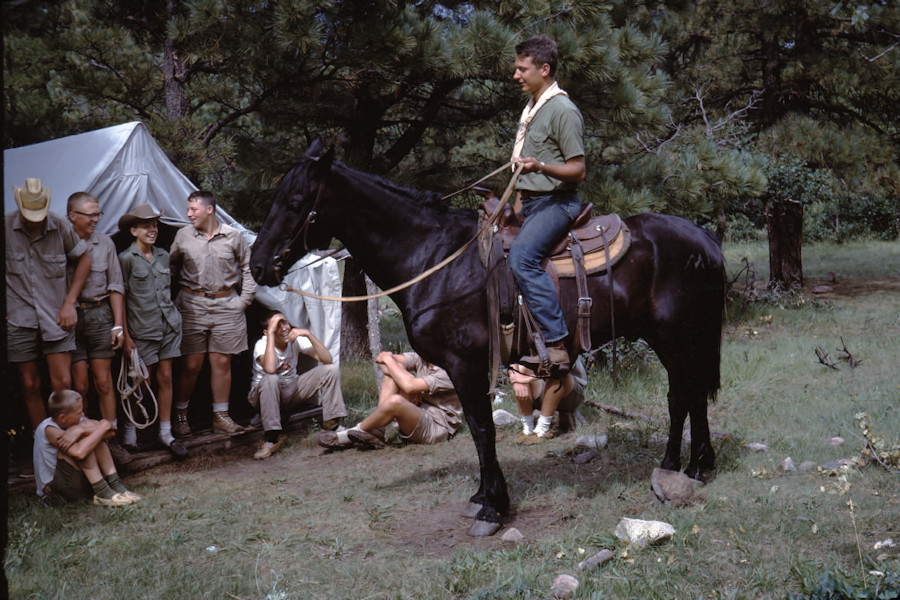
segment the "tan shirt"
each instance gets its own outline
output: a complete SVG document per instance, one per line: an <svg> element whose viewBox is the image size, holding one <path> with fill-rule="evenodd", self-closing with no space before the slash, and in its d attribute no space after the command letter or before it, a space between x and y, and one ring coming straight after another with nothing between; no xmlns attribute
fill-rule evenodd
<svg viewBox="0 0 900 600"><path fill-rule="evenodd" d="M7 213L5 220L6 250L6 286L7 316L9 324L25 328L39 328L44 341L58 341L69 333L57 324L57 318L68 291L67 262L76 263L87 249L86 243L78 236L69 222L52 213L48 214L40 234L32 239L26 232L19 211Z"/></svg>
<svg viewBox="0 0 900 600"><path fill-rule="evenodd" d="M422 378L428 386L428 391L423 393L421 397L422 403L421 408L428 411L431 416L453 433L458 430L462 422L463 410L459 399L448 373L438 366L429 364L414 352L403 353L406 369L413 372L416 378Z"/></svg>
<svg viewBox="0 0 900 600"><path fill-rule="evenodd" d="M228 291L239 287L241 299L248 307L255 295L257 285L250 272L250 248L240 231L221 222L216 233L211 239L191 225L183 227L177 232L170 250L172 270L179 285L194 291L217 293Z"/></svg>
<svg viewBox="0 0 900 600"><path fill-rule="evenodd" d="M110 237L102 233L96 232L86 241L88 251L91 257L91 269L83 288L79 296L79 302L96 302L108 298L111 292L117 292L124 295L124 285L122 273L114 244ZM68 270L70 281L74 272L74 265L70 264Z"/></svg>

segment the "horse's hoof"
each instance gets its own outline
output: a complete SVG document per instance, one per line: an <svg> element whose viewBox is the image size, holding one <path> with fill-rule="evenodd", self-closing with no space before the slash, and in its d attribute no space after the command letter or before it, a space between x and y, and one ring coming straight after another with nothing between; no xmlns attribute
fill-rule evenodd
<svg viewBox="0 0 900 600"><path fill-rule="evenodd" d="M467 505L463 510L461 514L463 517L470 518L474 518L478 516L478 514L482 508L482 504L476 503L470 501Z"/></svg>
<svg viewBox="0 0 900 600"><path fill-rule="evenodd" d="M501 528L501 524L496 522L491 522L479 520L476 520L467 532L469 536L476 537L486 537L494 534Z"/></svg>

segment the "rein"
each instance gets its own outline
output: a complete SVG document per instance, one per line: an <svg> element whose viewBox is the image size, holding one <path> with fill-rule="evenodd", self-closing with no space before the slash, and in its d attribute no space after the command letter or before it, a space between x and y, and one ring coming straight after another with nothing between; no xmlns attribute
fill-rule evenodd
<svg viewBox="0 0 900 600"><path fill-rule="evenodd" d="M282 284L282 289L296 293L302 296L321 300L343 302L358 302L383 297L407 288L423 280L436 272L460 256L487 231L492 227L502 213L503 208L508 202L515 187L516 182L523 168L521 163L514 172L495 211L476 234L465 244L452 254L437 264L412 279L379 293L360 296L337 297L317 295ZM315 203L306 221L294 237L292 243L303 231L305 240L305 232L309 225L315 221L315 211L321 198L324 185L324 181L320 186ZM471 185L443 198L447 199L472 187L495 175L513 164L510 160L499 168Z"/></svg>

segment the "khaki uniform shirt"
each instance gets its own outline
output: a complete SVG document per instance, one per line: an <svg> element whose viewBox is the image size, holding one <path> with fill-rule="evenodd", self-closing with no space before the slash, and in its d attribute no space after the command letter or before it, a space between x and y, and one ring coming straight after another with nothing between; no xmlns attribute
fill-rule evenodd
<svg viewBox="0 0 900 600"><path fill-rule="evenodd" d="M78 236L69 222L49 212L41 232L33 240L24 230L24 221L17 210L5 216L6 254L6 286L7 316L9 324L19 327L40 329L43 341L57 341L69 334L57 322L58 314L68 291L67 262L77 263L87 249L86 243Z"/></svg>
<svg viewBox="0 0 900 600"><path fill-rule="evenodd" d="M91 269L83 288L78 298L80 302L96 302L108 298L111 292L117 292L124 295L124 286L122 274L114 243L109 236L96 231L86 242L88 251L91 257ZM69 264L68 272L70 281L74 272L74 265Z"/></svg>
<svg viewBox="0 0 900 600"><path fill-rule="evenodd" d="M461 404L448 373L443 369L437 366L428 364L416 352L407 352L403 354L405 361L406 369L414 372L416 378L422 378L429 387L428 391L423 393L421 398L422 404L420 408L429 412L433 419L448 429L452 436L461 425L463 412Z"/></svg>
<svg viewBox="0 0 900 600"><path fill-rule="evenodd" d="M240 231L221 222L217 232L211 239L191 225L183 227L178 231L170 248L172 269L180 286L196 291L219 293L231 290L239 287L241 299L247 307L254 298L257 285L250 272L250 248Z"/></svg>
<svg viewBox="0 0 900 600"><path fill-rule="evenodd" d="M133 242L131 246L118 255L126 290L126 311L128 331L131 338L152 341L163 340L166 324L174 331L182 332L182 319L172 300L169 253L155 246L152 247L153 260L149 262Z"/></svg>

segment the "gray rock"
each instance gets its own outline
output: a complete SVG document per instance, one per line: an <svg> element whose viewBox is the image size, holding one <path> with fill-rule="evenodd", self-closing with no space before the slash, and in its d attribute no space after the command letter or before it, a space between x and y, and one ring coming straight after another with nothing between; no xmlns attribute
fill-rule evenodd
<svg viewBox="0 0 900 600"><path fill-rule="evenodd" d="M835 436L824 440L823 445L830 447L838 447L842 446L845 442L844 438L837 436Z"/></svg>
<svg viewBox="0 0 900 600"><path fill-rule="evenodd" d="M573 576L565 574L560 574L554 581L551 591L553 597L559 600L562 600L570 598L572 594L579 586L579 581Z"/></svg>
<svg viewBox="0 0 900 600"><path fill-rule="evenodd" d="M801 472L806 472L814 470L819 466L815 461L807 460L800 463L798 470Z"/></svg>
<svg viewBox="0 0 900 600"><path fill-rule="evenodd" d="M743 447L746 450L750 452L757 453L768 452L768 445L761 443L752 442L750 443L745 443Z"/></svg>
<svg viewBox="0 0 900 600"><path fill-rule="evenodd" d="M618 539L625 541L636 547L641 548L670 538L675 534L675 529L672 525L665 522L657 521L649 521L626 518L622 518L616 527L614 533Z"/></svg>
<svg viewBox="0 0 900 600"><path fill-rule="evenodd" d="M593 556L581 562L577 566L578 570L583 571L598 568L610 560L615 556L614 552L608 549L604 549Z"/></svg>
<svg viewBox="0 0 900 600"><path fill-rule="evenodd" d="M794 462L790 456L788 456L780 463L778 468L782 471L788 473L796 473L798 470Z"/></svg>
<svg viewBox="0 0 900 600"><path fill-rule="evenodd" d="M492 412L493 417L493 421L496 426L505 426L520 422L519 419L514 415L503 409L497 409Z"/></svg>
<svg viewBox="0 0 900 600"><path fill-rule="evenodd" d="M510 542L518 544L524 541L525 537L517 528L508 528L501 537L501 540L505 542Z"/></svg>
<svg viewBox="0 0 900 600"><path fill-rule="evenodd" d="M606 448L608 444L608 436L602 434L598 435L592 434L580 435L576 440L574 444L578 447L582 447L596 449Z"/></svg>
<svg viewBox="0 0 900 600"><path fill-rule="evenodd" d="M683 506L689 503L694 494L694 487L693 480L683 473L659 468L655 468L652 473L651 478L651 486L654 493L659 500L664 503L676 506Z"/></svg>
<svg viewBox="0 0 900 600"><path fill-rule="evenodd" d="M812 290L813 294L823 294L832 292L833 288L831 286L822 284L822 285L815 286Z"/></svg>
<svg viewBox="0 0 900 600"><path fill-rule="evenodd" d="M579 464L585 464L594 460L601 455L595 450L591 449L586 451L579 454L574 457L574 461Z"/></svg>
<svg viewBox="0 0 900 600"><path fill-rule="evenodd" d="M822 469L827 471L829 470L840 471L858 467L858 465L855 459L847 458L843 458L839 459L833 460L827 462L822 465Z"/></svg>

